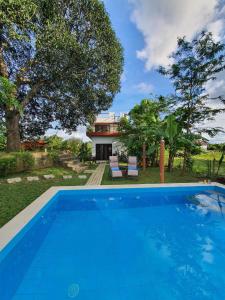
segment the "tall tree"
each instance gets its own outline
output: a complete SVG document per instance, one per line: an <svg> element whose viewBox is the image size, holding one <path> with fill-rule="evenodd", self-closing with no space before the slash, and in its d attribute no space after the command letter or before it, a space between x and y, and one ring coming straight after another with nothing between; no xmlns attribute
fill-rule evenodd
<svg viewBox="0 0 225 300"><path fill-rule="evenodd" d="M207 128L201 127L201 123L213 119L216 115L225 110L221 108L212 108L209 103L209 100L225 102L225 101L221 94L214 98L211 98L206 89L206 84L211 81L216 79L216 75L220 72L225 69L225 45L220 42L215 41L211 33L203 32L191 41L187 41L186 38L178 38L177 50L172 54L173 64L168 66L167 68L162 67L158 68L160 73L169 76L173 83L176 91L175 97L177 105L177 114L179 117L179 123L184 128L187 140L195 132L201 133L205 132L212 135L218 132L219 128ZM185 145L184 160L184 170L186 169L190 155L191 149L189 144Z"/></svg>
<svg viewBox="0 0 225 300"><path fill-rule="evenodd" d="M76 129L77 125L86 123L101 111L109 108L115 95L120 90L120 77L122 72L123 60L122 48L112 28L108 15L105 10L104 4L99 0L0 0L0 76L7 79L16 87L12 95L18 102L18 106L11 107L5 102L0 101L0 116L6 121L7 135L7 150L19 150L21 137L25 137L44 134L47 129L53 126L70 131ZM18 107L22 108L23 114L19 111Z"/></svg>

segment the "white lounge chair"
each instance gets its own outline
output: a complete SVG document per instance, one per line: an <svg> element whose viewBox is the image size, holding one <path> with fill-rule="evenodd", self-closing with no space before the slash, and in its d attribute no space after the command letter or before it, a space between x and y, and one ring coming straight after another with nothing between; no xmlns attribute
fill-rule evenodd
<svg viewBox="0 0 225 300"><path fill-rule="evenodd" d="M128 159L128 168L127 175L133 177L137 177L139 174L137 166L137 157L135 156L129 156Z"/></svg>
<svg viewBox="0 0 225 300"><path fill-rule="evenodd" d="M119 178L123 177L122 172L119 168L118 160L118 156L111 156L109 157L110 171L112 178Z"/></svg>

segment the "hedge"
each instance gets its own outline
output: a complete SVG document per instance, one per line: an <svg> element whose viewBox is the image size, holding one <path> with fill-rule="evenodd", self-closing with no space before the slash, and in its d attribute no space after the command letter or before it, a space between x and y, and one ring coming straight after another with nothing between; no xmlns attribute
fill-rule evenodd
<svg viewBox="0 0 225 300"><path fill-rule="evenodd" d="M31 153L29 152L16 152L9 155L7 155L0 157L0 175L1 177L6 175L12 173L29 170L34 166L34 159Z"/></svg>

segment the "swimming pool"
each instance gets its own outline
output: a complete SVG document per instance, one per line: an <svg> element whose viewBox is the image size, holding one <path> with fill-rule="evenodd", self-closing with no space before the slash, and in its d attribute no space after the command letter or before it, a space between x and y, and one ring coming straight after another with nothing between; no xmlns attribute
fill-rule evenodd
<svg viewBox="0 0 225 300"><path fill-rule="evenodd" d="M129 300L200 299L225 299L225 221L224 217L225 195L223 188L214 186L199 186L187 187L141 188L120 188L85 190L59 190L42 209L3 249L0 253L0 300L48 299L115 300L124 299Z"/></svg>

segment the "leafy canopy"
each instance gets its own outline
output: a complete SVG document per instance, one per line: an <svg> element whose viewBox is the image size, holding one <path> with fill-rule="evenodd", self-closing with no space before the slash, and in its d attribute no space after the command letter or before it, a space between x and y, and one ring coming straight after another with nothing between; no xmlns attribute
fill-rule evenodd
<svg viewBox="0 0 225 300"><path fill-rule="evenodd" d="M211 33L203 32L191 41L187 41L185 37L181 38L178 38L177 49L172 55L173 63L166 68L162 67L158 68L160 73L169 76L173 83L176 91L175 99L177 107L176 114L179 118L179 122L189 135L192 130L199 132L206 132L213 135L218 132L219 128L206 128L199 125L203 122L214 119L216 115L225 110L222 108L213 108L209 101L225 102L224 98L220 94L218 97L212 98L208 93L206 87L207 83L216 79L217 74L225 69L225 46L223 43L215 41Z"/></svg>
<svg viewBox="0 0 225 300"><path fill-rule="evenodd" d="M123 53L122 48L112 28L109 17L102 2L97 0L0 0L0 75L8 79L16 88L16 97L23 109L23 116L20 122L21 132L25 136L41 135L52 126L70 131L76 129L77 125L86 123L101 111L109 108L115 95L120 90L120 79L123 63ZM7 108L5 104L0 103L0 116L4 118Z"/></svg>

